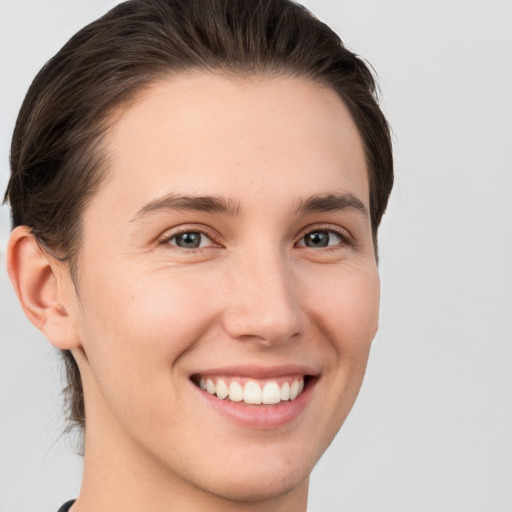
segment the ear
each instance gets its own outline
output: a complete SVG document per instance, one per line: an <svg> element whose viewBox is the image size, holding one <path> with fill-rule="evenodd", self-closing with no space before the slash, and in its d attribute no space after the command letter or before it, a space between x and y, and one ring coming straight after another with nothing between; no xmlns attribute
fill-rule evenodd
<svg viewBox="0 0 512 512"><path fill-rule="evenodd" d="M77 310L77 299L74 287L67 264L58 261L41 248L28 227L20 226L13 230L9 239L7 250L7 268L11 281L25 314L29 319L47 338L54 346L60 349L71 349L80 346L80 341L78 337L74 320L76 316L69 313Z"/></svg>

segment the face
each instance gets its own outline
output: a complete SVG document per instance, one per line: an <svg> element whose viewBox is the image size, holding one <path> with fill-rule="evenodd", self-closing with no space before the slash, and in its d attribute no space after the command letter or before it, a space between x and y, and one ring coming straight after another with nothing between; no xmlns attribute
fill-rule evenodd
<svg viewBox="0 0 512 512"><path fill-rule="evenodd" d="M108 178L88 204L83 216L83 243L79 259L80 302L71 314L81 346L75 350L84 382L87 420L86 454L101 450L112 457L135 461L155 480L170 481L195 491L240 500L271 498L306 486L309 473L342 424L357 395L378 321L379 285L369 215L369 187L362 143L346 107L333 90L295 78L260 78L237 80L199 73L156 83L118 116L107 141Z"/></svg>

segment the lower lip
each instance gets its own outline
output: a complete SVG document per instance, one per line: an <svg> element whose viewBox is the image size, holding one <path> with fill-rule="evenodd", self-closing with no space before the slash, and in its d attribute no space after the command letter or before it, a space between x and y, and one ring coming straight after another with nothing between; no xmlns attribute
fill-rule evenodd
<svg viewBox="0 0 512 512"><path fill-rule="evenodd" d="M274 429L287 425L300 417L310 400L316 380L311 379L300 395L294 400L283 401L278 404L272 405L249 405L242 402L236 402L226 399L222 400L193 384L196 390L206 402L220 414L239 425L250 428L263 430Z"/></svg>

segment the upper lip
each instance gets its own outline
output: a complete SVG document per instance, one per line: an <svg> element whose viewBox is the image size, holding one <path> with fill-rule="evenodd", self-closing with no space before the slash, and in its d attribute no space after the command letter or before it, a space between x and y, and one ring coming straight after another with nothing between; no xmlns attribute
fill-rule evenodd
<svg viewBox="0 0 512 512"><path fill-rule="evenodd" d="M305 365L286 364L286 365L269 366L255 365L242 365L207 368L193 372L190 376L197 375L216 375L223 376L242 377L258 379L268 379L293 375L299 375L318 376L320 372L311 366Z"/></svg>

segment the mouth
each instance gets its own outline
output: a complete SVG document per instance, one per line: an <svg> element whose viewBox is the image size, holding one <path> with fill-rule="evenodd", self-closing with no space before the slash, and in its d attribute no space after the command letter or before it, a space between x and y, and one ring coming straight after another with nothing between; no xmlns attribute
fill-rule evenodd
<svg viewBox="0 0 512 512"><path fill-rule="evenodd" d="M191 377L192 382L203 391L216 398L224 401L256 406L276 406L285 402L293 402L306 390L311 386L315 378L311 375L297 374L265 379L239 376L196 374Z"/></svg>
<svg viewBox="0 0 512 512"><path fill-rule="evenodd" d="M264 366L245 366L241 365L214 369L210 368L190 375L190 381L198 396L209 408L228 421L246 428L266 431L283 428L301 420L310 408L309 403L316 403L314 388L322 375L312 367L297 365L286 365L270 367Z"/></svg>

